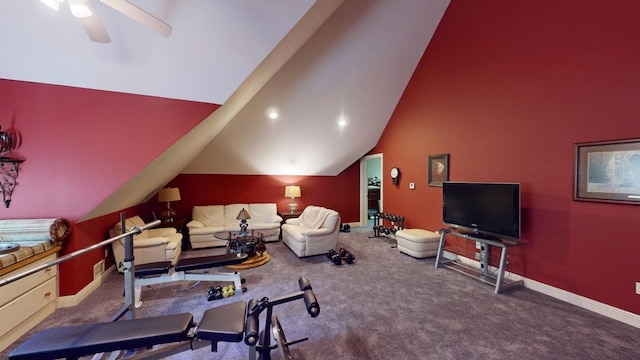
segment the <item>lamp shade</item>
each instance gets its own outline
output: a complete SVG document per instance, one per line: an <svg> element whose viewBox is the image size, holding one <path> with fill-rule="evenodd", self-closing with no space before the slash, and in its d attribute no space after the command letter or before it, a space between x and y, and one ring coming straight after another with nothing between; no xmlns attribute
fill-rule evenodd
<svg viewBox="0 0 640 360"><path fill-rule="evenodd" d="M292 185L290 185L285 187L285 197L294 198L301 197L301 193L300 186Z"/></svg>
<svg viewBox="0 0 640 360"><path fill-rule="evenodd" d="M181 200L179 189L180 188L164 188L159 191L158 197L158 201L161 202L166 202L177 201Z"/></svg>
<svg viewBox="0 0 640 360"><path fill-rule="evenodd" d="M247 210L246 211L243 207L242 209L238 214L236 219L239 220L246 220L251 219L251 217Z"/></svg>

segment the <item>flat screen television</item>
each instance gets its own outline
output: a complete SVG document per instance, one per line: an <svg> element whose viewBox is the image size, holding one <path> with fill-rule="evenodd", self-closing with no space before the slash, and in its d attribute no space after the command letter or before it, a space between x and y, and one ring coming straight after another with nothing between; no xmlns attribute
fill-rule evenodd
<svg viewBox="0 0 640 360"><path fill-rule="evenodd" d="M475 234L479 237L516 240L520 237L521 225L520 184L514 183L458 182L443 182L443 220L444 224L471 234Z"/></svg>

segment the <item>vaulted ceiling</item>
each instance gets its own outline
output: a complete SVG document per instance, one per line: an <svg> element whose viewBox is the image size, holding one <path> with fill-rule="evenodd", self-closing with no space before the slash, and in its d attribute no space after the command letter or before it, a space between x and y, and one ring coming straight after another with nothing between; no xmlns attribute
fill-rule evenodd
<svg viewBox="0 0 640 360"><path fill-rule="evenodd" d="M173 30L169 38L160 35L96 0L89 0L112 40L107 44L91 42L64 2L56 13L38 0L2 0L0 4L0 78L46 83L221 104L218 109L95 210L93 215L119 210L126 204L116 201L135 189L163 186L179 173L210 174L337 175L375 146L448 5L450 0L279 0L267 1L245 0L128 0L134 4L170 24ZM277 120L267 116L271 110L278 112Z"/></svg>

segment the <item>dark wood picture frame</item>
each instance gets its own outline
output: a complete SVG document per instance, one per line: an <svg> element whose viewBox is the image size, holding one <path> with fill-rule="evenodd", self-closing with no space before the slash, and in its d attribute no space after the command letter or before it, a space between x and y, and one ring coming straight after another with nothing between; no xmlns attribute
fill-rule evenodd
<svg viewBox="0 0 640 360"><path fill-rule="evenodd" d="M437 187L442 187L444 181L448 181L449 175L449 154L437 154L433 155L428 155L428 186Z"/></svg>
<svg viewBox="0 0 640 360"><path fill-rule="evenodd" d="M635 204L640 206L640 139L621 140L578 143L574 145L575 178L573 200Z"/></svg>

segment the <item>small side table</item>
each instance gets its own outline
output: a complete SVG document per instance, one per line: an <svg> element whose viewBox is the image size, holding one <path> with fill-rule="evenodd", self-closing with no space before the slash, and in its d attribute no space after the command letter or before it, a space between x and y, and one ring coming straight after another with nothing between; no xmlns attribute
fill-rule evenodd
<svg viewBox="0 0 640 360"><path fill-rule="evenodd" d="M300 217L299 216L302 214L302 211L297 211L293 213L290 212L290 211L287 211L283 212L278 212L278 214L283 220L281 224L281 226L285 223L287 219ZM279 238L281 241L282 237L282 230L280 230Z"/></svg>
<svg viewBox="0 0 640 360"><path fill-rule="evenodd" d="M176 218L172 221L162 221L158 227L159 228L166 228L171 227L175 228L177 232L183 234L182 243L182 248L181 246L182 251L190 250L192 249L189 237L188 229L187 229L186 225L189 219L185 217L183 218Z"/></svg>

